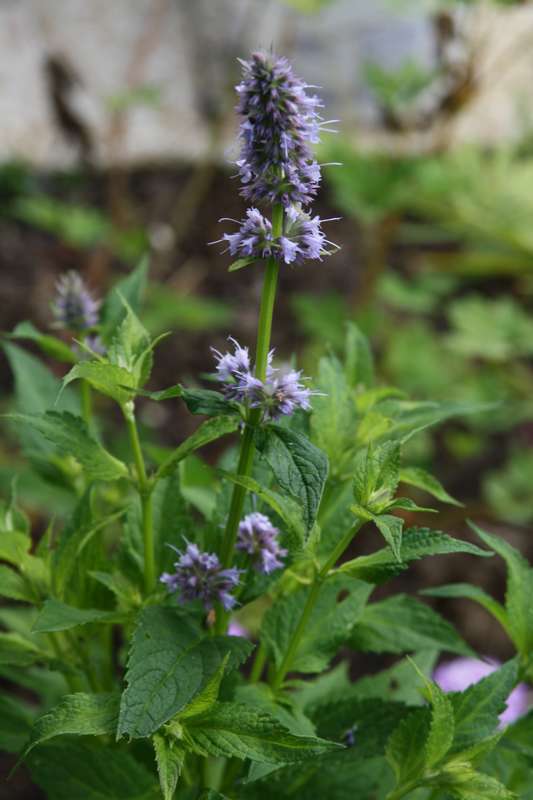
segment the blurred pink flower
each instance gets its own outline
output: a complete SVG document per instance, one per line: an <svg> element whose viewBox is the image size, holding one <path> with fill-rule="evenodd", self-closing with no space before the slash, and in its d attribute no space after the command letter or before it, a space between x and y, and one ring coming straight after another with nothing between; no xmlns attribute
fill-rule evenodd
<svg viewBox="0 0 533 800"><path fill-rule="evenodd" d="M500 663L492 659L485 661L464 657L440 664L434 671L433 679L444 692L463 691L468 687L478 682L499 668ZM528 687L522 683L515 687L507 700L507 708L500 716L500 728L513 722L528 711Z"/></svg>
<svg viewBox="0 0 533 800"><path fill-rule="evenodd" d="M247 638L249 639L250 637L249 631L245 628L238 622L234 620L229 622L228 631L228 635L233 636L237 636Z"/></svg>

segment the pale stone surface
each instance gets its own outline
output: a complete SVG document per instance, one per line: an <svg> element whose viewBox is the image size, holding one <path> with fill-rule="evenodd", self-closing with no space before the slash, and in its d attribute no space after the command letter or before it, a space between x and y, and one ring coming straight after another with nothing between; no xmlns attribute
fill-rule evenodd
<svg viewBox="0 0 533 800"><path fill-rule="evenodd" d="M76 150L59 130L53 114L44 67L47 56L60 56L80 80L68 96L94 141L94 160L99 164L143 162L170 159L194 159L209 154L227 158L234 131L232 86L238 75L235 57L261 46L292 54L298 70L310 81L323 85L329 116L341 117L344 131L357 126L366 140L378 117L363 78L364 63L372 59L392 69L408 56L430 66L434 57L428 19L414 3L409 10L393 12L388 0L334 0L316 14L302 15L278 0L1 0L0 11L0 161L19 156L40 167L67 166L76 162ZM533 8L527 6L505 11L483 8L470 24L471 35L483 39L480 67L481 92L453 124L449 137L452 142L476 139L491 142L516 134L520 120L521 106L531 110L531 77L533 70ZM132 105L122 114L112 110L112 99L142 85L157 89L157 102ZM213 141L205 116L220 114L226 112Z"/></svg>

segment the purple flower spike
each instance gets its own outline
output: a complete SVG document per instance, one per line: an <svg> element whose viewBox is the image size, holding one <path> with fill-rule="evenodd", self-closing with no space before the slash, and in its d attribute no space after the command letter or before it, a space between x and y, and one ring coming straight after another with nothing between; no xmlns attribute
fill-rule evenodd
<svg viewBox="0 0 533 800"><path fill-rule="evenodd" d="M280 202L286 206L292 203L309 204L316 193L320 182L320 168L313 156L309 145L318 142L322 121L317 110L323 106L317 95L308 93L309 86L295 76L287 59L263 53L254 53L249 61L241 61L243 68L243 81L236 87L239 97L237 111L243 118L240 128L241 154L237 164L243 186L242 195L254 204L263 201L271 203Z"/></svg>
<svg viewBox="0 0 533 800"><path fill-rule="evenodd" d="M241 221L239 230L232 234L225 233L220 241L227 242L229 251L232 257L262 259L273 256L279 261L288 264L293 263L300 265L307 260L321 259L322 255L329 255L338 247L327 240L321 228L321 220L319 216L312 217L299 208L291 206L286 209L283 236L273 239L271 223L255 208L248 209L246 219Z"/></svg>
<svg viewBox="0 0 533 800"><path fill-rule="evenodd" d="M234 353L227 353L223 354L214 348L210 348L214 354L217 361L216 369L218 380L222 383L222 387L224 394L229 400L244 401L246 393L244 386L246 379L250 374L251 364L248 348L240 346L238 342L233 338L229 336L229 341L234 345Z"/></svg>
<svg viewBox="0 0 533 800"><path fill-rule="evenodd" d="M160 578L160 582L164 583L170 592L179 592L181 603L202 600L206 611L213 609L216 603L221 603L225 610L229 610L234 607L237 601L231 592L239 583L240 572L237 568L222 569L217 555L200 551L197 545L192 543L188 543L184 552L177 550L180 557L174 565L176 570L174 574L163 573Z"/></svg>
<svg viewBox="0 0 533 800"><path fill-rule="evenodd" d="M280 547L278 542L279 530L273 526L268 517L258 512L254 512L247 515L240 523L238 533L237 548L251 555L253 566L260 572L269 573L276 569L283 567L283 562L279 559L287 554L287 550Z"/></svg>
<svg viewBox="0 0 533 800"><path fill-rule="evenodd" d="M489 675L499 668L500 664L496 660L484 661L466 657L462 657L439 665L434 672L433 678L444 692L462 691ZM500 727L505 727L526 713L528 708L528 687L524 684L518 684L507 699L507 708L500 716Z"/></svg>
<svg viewBox="0 0 533 800"><path fill-rule="evenodd" d="M94 299L79 274L74 271L70 271L59 279L56 286L57 294L52 308L56 321L55 326L79 332L95 327L98 323L100 302Z"/></svg>

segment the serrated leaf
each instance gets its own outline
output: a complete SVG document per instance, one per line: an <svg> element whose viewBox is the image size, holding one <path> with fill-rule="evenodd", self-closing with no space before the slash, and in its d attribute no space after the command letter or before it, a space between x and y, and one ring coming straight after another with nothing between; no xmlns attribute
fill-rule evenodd
<svg viewBox="0 0 533 800"><path fill-rule="evenodd" d="M33 780L44 789L49 800L157 800L155 777L136 759L128 753L115 748L103 746L89 741L66 740L59 742L48 743L30 753L28 761Z"/></svg>
<svg viewBox="0 0 533 800"><path fill-rule="evenodd" d="M40 413L52 408L57 404L58 410L66 410L76 414L79 410L79 400L74 392L66 391L58 400L58 393L61 385L59 380L36 358L17 346L3 341L1 344L5 352L14 375L15 383L16 410L23 413Z"/></svg>
<svg viewBox="0 0 533 800"><path fill-rule="evenodd" d="M395 442L389 442L379 445L371 444L357 453L354 464L354 476L353 483L354 497L356 504L375 514L379 514L391 500L396 490L399 481L400 461L400 445Z"/></svg>
<svg viewBox="0 0 533 800"><path fill-rule="evenodd" d="M498 620L502 626L506 629L509 624L505 609L494 599L479 587L464 583L457 583L440 586L422 590L421 594L428 596L452 598L464 598L472 600L478 603L482 606Z"/></svg>
<svg viewBox="0 0 533 800"><path fill-rule="evenodd" d="M296 736L292 734L276 719L266 712L241 703L217 703L207 714L189 719L186 725L186 734L188 742L201 753L207 753L217 756L236 757L242 759L249 758L254 761L277 764L291 763L315 758L320 755L339 748L338 744L316 738Z"/></svg>
<svg viewBox="0 0 533 800"><path fill-rule="evenodd" d="M107 356L110 363L120 368L125 368L134 378L133 386L140 389L147 381L150 375L153 360L152 351L156 343L151 341L148 333L127 301L121 297L125 311L124 317L117 328L107 352Z"/></svg>
<svg viewBox="0 0 533 800"><path fill-rule="evenodd" d="M364 387L368 388L372 386L374 381L374 372L372 352L367 338L362 333L354 323L349 322L346 329L345 350L345 367L346 375L350 385L357 388Z"/></svg>
<svg viewBox="0 0 533 800"><path fill-rule="evenodd" d="M306 672L319 672L327 666L339 647L349 636L354 625L361 616L367 599L372 589L370 585L345 577L338 576L330 579L321 588L316 602L298 646L291 668L295 671ZM270 651L276 664L280 664L290 643L304 607L310 590L306 588L302 588L276 601L265 615L261 629L261 635Z"/></svg>
<svg viewBox="0 0 533 800"><path fill-rule="evenodd" d="M59 452L75 457L81 464L90 480L114 481L128 476L127 466L108 452L95 440L91 436L86 424L82 418L66 412L48 411L41 415L10 414L8 418L22 425L28 426L37 431L56 447Z"/></svg>
<svg viewBox="0 0 533 800"><path fill-rule="evenodd" d="M380 602L367 605L355 626L350 639L351 645L357 650L376 652L401 653L424 649L436 649L471 656L475 654L461 638L452 625L428 606L409 596L401 593Z"/></svg>
<svg viewBox="0 0 533 800"><path fill-rule="evenodd" d="M45 602L33 625L33 633L43 633L67 630L77 626L95 622L104 623L113 623L123 618L115 612L103 611L95 609L81 609L70 606L54 598L48 598Z"/></svg>
<svg viewBox="0 0 533 800"><path fill-rule="evenodd" d="M344 696L340 691L337 696L326 699L312 708L311 717L317 728L317 734L328 739L342 740L348 730L354 730L356 739L357 757L368 758L383 754L387 740L399 723L411 710L401 702L387 702L376 697L370 698L353 697L348 690Z"/></svg>
<svg viewBox="0 0 533 800"><path fill-rule="evenodd" d="M73 381L79 379L85 379L97 391L111 398L121 405L128 403L132 396L132 390L135 390L137 383L135 376L125 367L103 361L82 361L75 365L63 379L63 388Z"/></svg>
<svg viewBox="0 0 533 800"><path fill-rule="evenodd" d="M104 337L106 342L110 341L111 335L121 322L126 313L123 301L124 298L135 312L139 311L143 295L147 285L148 267L148 258L143 258L135 269L126 277L116 283L109 292L102 305L101 316Z"/></svg>
<svg viewBox="0 0 533 800"><path fill-rule="evenodd" d="M239 637L203 637L184 616L169 608L149 607L141 611L131 645L126 676L127 687L122 696L117 736L127 735L136 738L148 736L182 710L202 692L216 673L225 657L229 655L228 669L232 669L248 656L252 649L251 643Z"/></svg>
<svg viewBox="0 0 533 800"><path fill-rule="evenodd" d="M257 443L259 450L270 466L277 482L284 491L301 503L306 526L309 531L315 520L328 474L328 461L326 455L312 444L304 435L275 424L269 424L263 429Z"/></svg>
<svg viewBox="0 0 533 800"><path fill-rule="evenodd" d="M385 548L367 556L361 556L345 563L340 566L337 571L342 573L346 573L361 580L367 580L374 583L379 583L401 572L409 562L428 556L437 555L443 555L460 552L477 556L490 557L493 553L484 550L466 541L456 539L440 531L434 531L430 529L413 527L403 532L400 564L389 547ZM430 589L421 593L430 594L435 590Z"/></svg>
<svg viewBox="0 0 533 800"><path fill-rule="evenodd" d="M508 572L507 577L506 604L507 621L506 628L518 651L528 658L533 647L533 604L531 600L533 593L533 570L521 554L501 537L488 533L472 523L469 523L471 527L482 540L486 544L505 560Z"/></svg>
<svg viewBox="0 0 533 800"><path fill-rule="evenodd" d="M453 692L448 694L453 707L455 719L455 735L453 751L459 753L494 733L499 723L499 716L506 708L506 700L516 684L518 673L517 661L513 659L491 674L469 687L463 692Z"/></svg>
<svg viewBox="0 0 533 800"><path fill-rule="evenodd" d="M152 740L155 752L158 774L163 800L173 800L181 771L186 757L186 752L177 741L169 739L159 734L154 734Z"/></svg>
<svg viewBox="0 0 533 800"><path fill-rule="evenodd" d="M514 792L510 791L494 777L475 771L468 763L454 762L447 766L437 781L437 785L450 793L452 797L458 800L516 800L517 796Z"/></svg>
<svg viewBox="0 0 533 800"><path fill-rule="evenodd" d="M425 768L425 747L429 733L430 719L429 709L421 708L411 713L406 719L402 720L396 729L389 738L386 749L386 758L394 772L398 786L412 782L422 778Z"/></svg>
<svg viewBox="0 0 533 800"><path fill-rule="evenodd" d="M35 603L36 599L35 595L32 591L23 577L7 566L0 564L0 596L3 597L24 602Z"/></svg>
<svg viewBox="0 0 533 800"><path fill-rule="evenodd" d="M78 693L65 696L57 706L36 720L31 730L29 739L20 757L25 758L33 748L54 737L65 735L74 735L78 736L111 734L115 732L118 716L120 697L119 693L91 694Z"/></svg>
<svg viewBox="0 0 533 800"><path fill-rule="evenodd" d="M73 364L77 360L75 354L67 344L57 337L41 333L30 321L23 321L17 325L9 335L10 339L22 339L32 341L47 355L60 361Z"/></svg>
<svg viewBox="0 0 533 800"><path fill-rule="evenodd" d="M187 456L199 448L225 435L235 432L239 426L239 419L234 416L220 416L205 421L197 428L195 432L173 451L161 465L157 471L156 475L157 479L171 475L181 461Z"/></svg>
<svg viewBox="0 0 533 800"><path fill-rule="evenodd" d="M50 656L36 645L27 639L15 632L6 633L0 632L0 664L4 664L24 667L35 663L49 660Z"/></svg>
<svg viewBox="0 0 533 800"><path fill-rule="evenodd" d="M397 561L402 562L401 550L402 546L402 533L404 520L394 515L383 514L373 517L373 520L385 539Z"/></svg>
<svg viewBox="0 0 533 800"><path fill-rule="evenodd" d="M454 738L454 712L452 704L448 696L434 682L426 680L426 684L431 707L431 715L429 731L425 746L425 767L431 769L441 762L451 748Z"/></svg>
<svg viewBox="0 0 533 800"><path fill-rule="evenodd" d="M414 467L405 467L400 470L400 481L407 484L423 490L430 494L442 502L452 504L458 506L463 506L463 504L456 500L450 495L446 491L442 485L435 477L425 470Z"/></svg>

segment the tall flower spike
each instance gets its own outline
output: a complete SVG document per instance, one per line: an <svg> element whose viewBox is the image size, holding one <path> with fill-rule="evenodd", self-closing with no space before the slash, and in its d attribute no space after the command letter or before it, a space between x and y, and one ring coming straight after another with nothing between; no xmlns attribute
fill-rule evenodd
<svg viewBox="0 0 533 800"><path fill-rule="evenodd" d="M237 544L237 548L247 553L251 556L253 566L260 572L267 573L282 567L283 563L280 559L287 554L287 550L280 547L278 540L279 530L273 526L268 517L258 512L253 512L244 517L239 526Z"/></svg>
<svg viewBox="0 0 533 800"><path fill-rule="evenodd" d="M175 564L175 574L163 573L160 577L160 582L166 585L170 592L178 592L182 603L201 600L206 611L213 609L216 603L220 603L228 611L236 605L236 599L230 592L238 585L240 572L237 568L222 569L217 555L200 551L197 545L188 542L185 551L176 551L180 557Z"/></svg>
<svg viewBox="0 0 533 800"><path fill-rule="evenodd" d="M249 61L241 61L243 68L243 79L236 89L239 95L237 111L243 118L240 128L241 154L237 163L243 187L242 195L254 204L263 201L288 205L292 203L309 204L316 193L320 182L320 169L308 145L318 142L322 121L317 110L323 106L317 95L307 93L310 86L295 76L288 60L264 53L254 53Z"/></svg>
<svg viewBox="0 0 533 800"><path fill-rule="evenodd" d="M74 271L69 271L59 279L56 285L57 293L52 309L56 322L56 327L63 328L78 332L85 331L96 326L99 320L100 301L95 300L78 273Z"/></svg>

